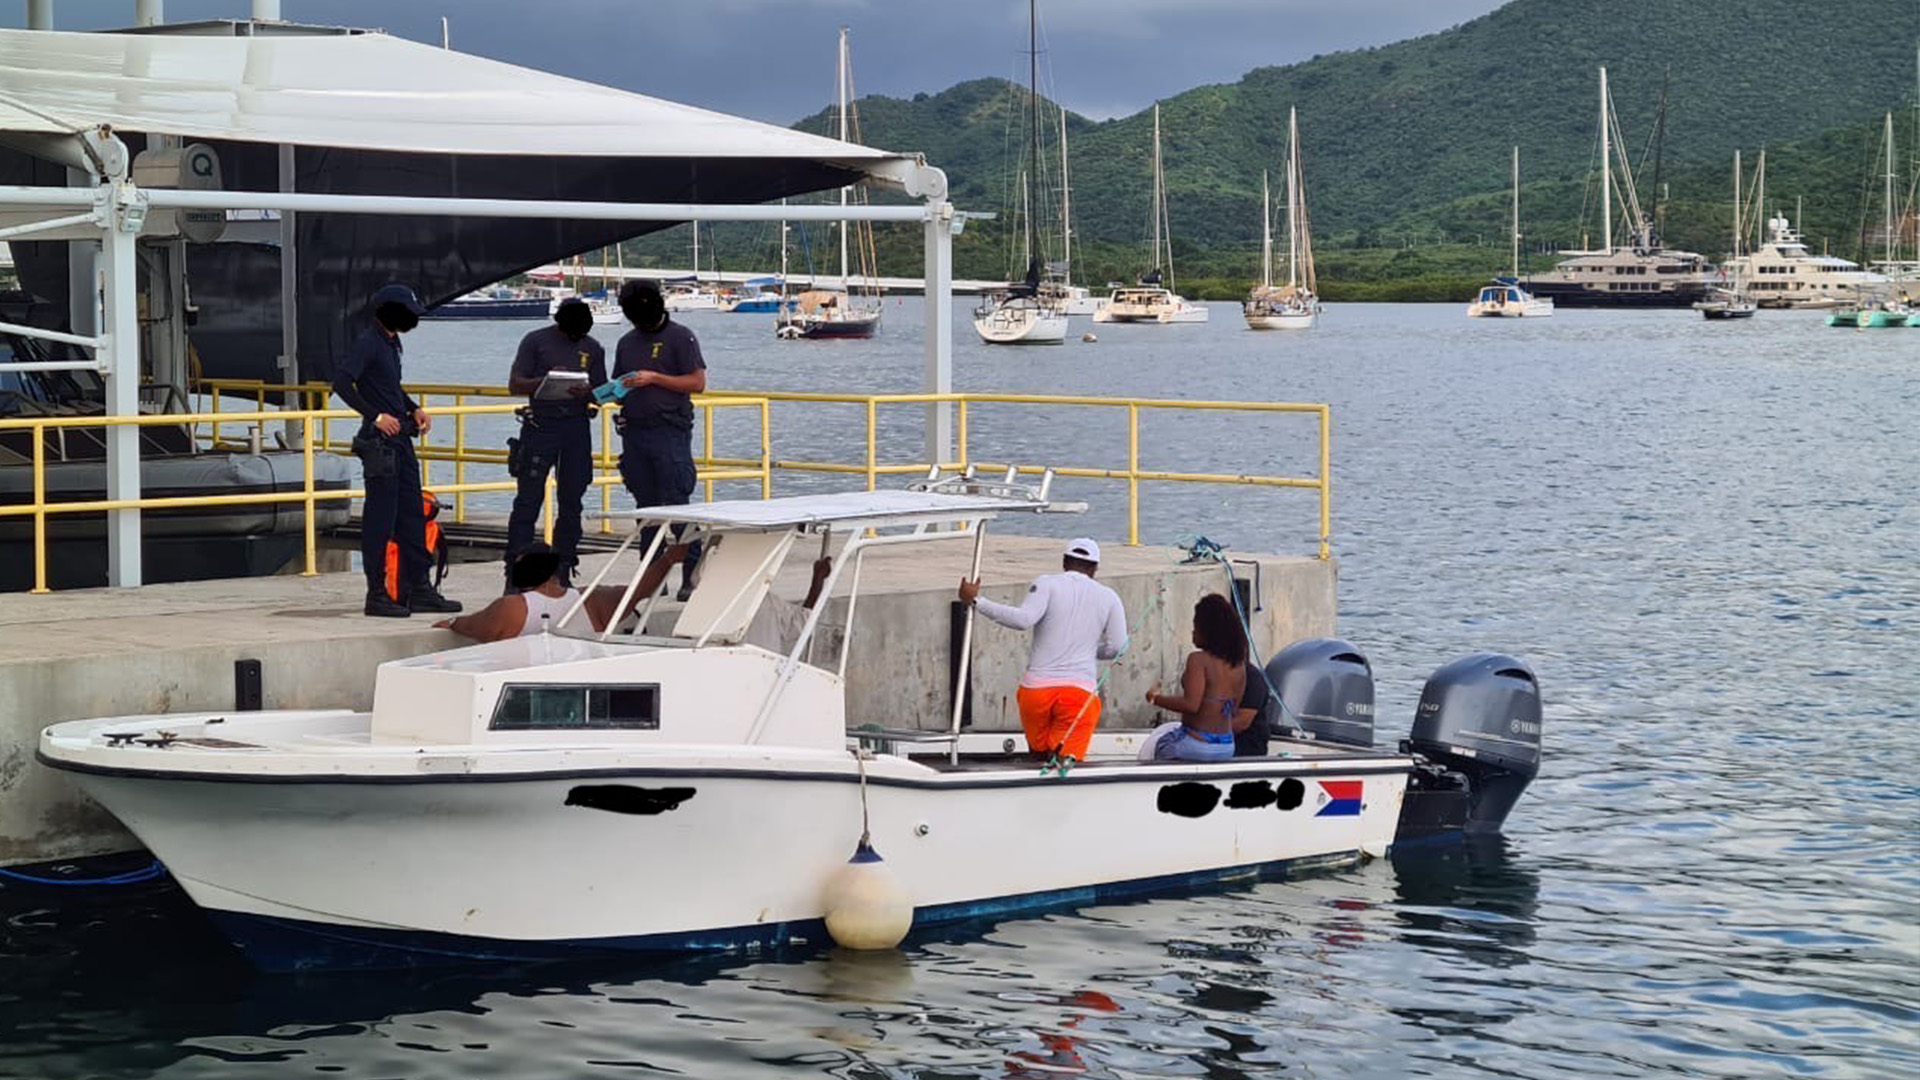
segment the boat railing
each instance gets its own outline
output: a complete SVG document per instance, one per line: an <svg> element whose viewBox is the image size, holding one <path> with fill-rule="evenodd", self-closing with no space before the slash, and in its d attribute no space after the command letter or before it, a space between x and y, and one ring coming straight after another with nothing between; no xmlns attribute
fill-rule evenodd
<svg viewBox="0 0 1920 1080"><path fill-rule="evenodd" d="M988 393L862 393L715 391L695 397L698 477L710 502L721 483L758 483L761 497L774 495L776 475L860 477L871 491L886 477L924 476L931 466L1038 477L1050 468L1060 477L1126 485L1128 544L1139 545L1142 493L1148 485L1201 485L1313 491L1317 496L1317 555L1331 557L1331 408L1313 403ZM313 461L320 454L347 455L359 418L349 410L325 408L331 389L324 383L289 385L257 380L206 379L193 386L195 413L144 416L0 419L0 432L25 428L34 442L32 499L0 507L0 520L30 516L34 523L35 591L47 591L47 520L56 515L118 510L302 504L307 508L304 573L316 572L315 504L361 498L360 489L316 487ZM76 501L49 499L46 485L47 443L62 428L124 425L190 425L203 448L242 451L260 446L266 429L282 424L286 447L303 455L303 487L297 491ZM452 522L469 522L472 494L515 492L499 430L522 400L496 385L418 383L407 388L439 421L416 445L425 486L451 499ZM1151 414L1303 420L1317 437L1317 461L1301 475L1147 468L1142 461L1142 418ZM1097 425L1076 426L1075 416L1116 415L1124 422L1125 446L1115 445L1106 462L1024 462L981 445L982 412L998 422L1011 410L1031 429L1094 430ZM776 453L775 409L783 431L808 431L814 445L831 412L857 411L848 430L861 436L860 451L841 461ZM903 453L897 460L882 449L918 443L927 408L951 404L955 421L955 460L935 463ZM613 490L619 483L617 440L610 411L601 410L593 481L603 514L613 509ZM1207 443L1241 448L1264 445L1273 432L1242 428L1210 435ZM556 503L551 477L542 516L550 536ZM717 414L747 413L749 424L717 423ZM1076 453L1090 440L1080 439L1067 448ZM609 534L614 526L603 518L598 528Z"/></svg>

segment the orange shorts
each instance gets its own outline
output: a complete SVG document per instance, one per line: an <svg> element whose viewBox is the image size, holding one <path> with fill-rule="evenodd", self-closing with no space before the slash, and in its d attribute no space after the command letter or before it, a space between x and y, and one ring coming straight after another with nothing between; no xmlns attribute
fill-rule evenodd
<svg viewBox="0 0 1920 1080"><path fill-rule="evenodd" d="M1092 735L1100 719L1101 701L1098 695L1074 686L1060 686L1033 688L1023 686L1017 690L1017 700L1029 750L1041 753L1060 753L1084 762Z"/></svg>

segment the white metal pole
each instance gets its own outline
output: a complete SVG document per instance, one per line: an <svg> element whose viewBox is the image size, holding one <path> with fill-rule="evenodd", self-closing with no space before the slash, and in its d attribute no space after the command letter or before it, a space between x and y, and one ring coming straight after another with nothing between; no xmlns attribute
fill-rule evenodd
<svg viewBox="0 0 1920 1080"><path fill-rule="evenodd" d="M136 0L135 7L135 25L141 27L148 27L161 25L164 21L163 0Z"/></svg>
<svg viewBox="0 0 1920 1080"><path fill-rule="evenodd" d="M849 141L848 98L848 28L843 26L839 31L837 77L836 91L838 102L839 138L843 142ZM843 215L839 222L839 242L840 286L842 291L850 293L847 239L848 219ZM842 186L839 193L840 206L844 209L849 202L849 187Z"/></svg>
<svg viewBox="0 0 1920 1080"><path fill-rule="evenodd" d="M952 392L952 345L953 323L952 286L952 226L954 222L954 209L949 202L931 203L924 228L925 374L924 392L945 394ZM925 453L929 464L938 464L953 459L953 411L951 402L931 402L927 404Z"/></svg>
<svg viewBox="0 0 1920 1080"><path fill-rule="evenodd" d="M1602 66L1599 73L1601 158L1602 174L1602 202L1604 251L1612 252L1611 175L1612 169L1609 112L1609 100L1606 68Z"/></svg>
<svg viewBox="0 0 1920 1080"><path fill-rule="evenodd" d="M103 233L102 250L105 275L103 331L109 340L105 378L108 416L137 417L140 370L136 248L139 224L126 216L121 185L109 179L106 184L113 195ZM108 579L110 586L125 587L142 585L141 514L137 508L109 511L108 534ZM109 500L139 499L141 494L138 427L122 423L106 429Z"/></svg>
<svg viewBox="0 0 1920 1080"><path fill-rule="evenodd" d="M99 333L98 311L99 307L98 258L100 247L98 243L89 240L68 242L69 329L75 336L92 337ZM91 187L92 180L85 170L70 167L66 170L69 188Z"/></svg>
<svg viewBox="0 0 1920 1080"><path fill-rule="evenodd" d="M27 7L27 29L34 30L53 30L52 0L28 0Z"/></svg>
<svg viewBox="0 0 1920 1080"><path fill-rule="evenodd" d="M251 9L251 18L256 21L272 21L276 22L282 20L280 0L252 0Z"/></svg>
<svg viewBox="0 0 1920 1080"><path fill-rule="evenodd" d="M1071 243L1070 184L1068 170L1067 132L1066 111L1063 105L1060 109L1060 154L1062 213L1062 276L1064 284L1070 288L1072 284L1071 263Z"/></svg>
<svg viewBox="0 0 1920 1080"><path fill-rule="evenodd" d="M299 360L298 273L297 212L286 209L279 214L279 269L282 336L279 366L283 383L296 386L305 378ZM281 192L291 193L297 191L295 147L283 144L278 147L278 187ZM305 436L305 421L287 420L283 431L288 447L299 448ZM300 392L295 390L286 392L282 407L296 410L304 408Z"/></svg>

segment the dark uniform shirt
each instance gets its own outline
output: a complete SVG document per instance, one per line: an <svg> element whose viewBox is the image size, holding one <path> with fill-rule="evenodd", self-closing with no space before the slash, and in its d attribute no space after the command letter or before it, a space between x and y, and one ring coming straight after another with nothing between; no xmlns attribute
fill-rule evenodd
<svg viewBox="0 0 1920 1080"><path fill-rule="evenodd" d="M1239 709L1254 709L1255 715L1247 730L1235 734L1235 757L1265 756L1269 754L1270 730L1266 707L1271 697L1263 671L1249 662L1245 667L1245 688L1239 703Z"/></svg>
<svg viewBox="0 0 1920 1080"><path fill-rule="evenodd" d="M706 368L698 342L691 330L669 319L661 329L649 332L636 328L626 333L617 344L613 376L616 380L632 372L647 370L675 376L688 375ZM646 386L628 390L622 399L622 414L629 430L651 428L670 428L691 432L694 413L690 396L660 386Z"/></svg>
<svg viewBox="0 0 1920 1080"><path fill-rule="evenodd" d="M336 366L333 383L334 390L348 406L361 413L368 428L378 414L387 413L400 421L403 433L411 433L413 427L412 414L418 406L402 389L402 345L398 335L389 335L377 326L366 328L357 336L347 354Z"/></svg>
<svg viewBox="0 0 1920 1080"><path fill-rule="evenodd" d="M527 333L521 340L511 371L513 377L539 379L555 370L576 371L588 375L586 386L591 389L607 382L604 349L591 335L574 340L556 325ZM535 400L531 402L532 414L538 419L586 418L591 396L568 400Z"/></svg>

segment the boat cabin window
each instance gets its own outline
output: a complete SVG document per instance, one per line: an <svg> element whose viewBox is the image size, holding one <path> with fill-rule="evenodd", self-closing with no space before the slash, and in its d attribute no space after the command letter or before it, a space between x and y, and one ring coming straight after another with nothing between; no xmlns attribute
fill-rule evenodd
<svg viewBox="0 0 1920 1080"><path fill-rule="evenodd" d="M660 726L658 684L620 685L512 684L503 687L489 730L589 730L622 729L657 730Z"/></svg>

